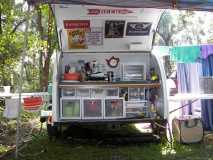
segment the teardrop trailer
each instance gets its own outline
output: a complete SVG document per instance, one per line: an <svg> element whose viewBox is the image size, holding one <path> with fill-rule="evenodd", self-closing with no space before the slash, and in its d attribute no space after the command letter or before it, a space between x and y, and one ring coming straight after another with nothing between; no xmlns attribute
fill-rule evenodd
<svg viewBox="0 0 213 160"><path fill-rule="evenodd" d="M78 125L86 124L93 125L116 124L147 122L152 124L153 132L158 134L162 131L159 127L166 126L168 110L166 79L164 68L157 54L152 52L152 48L153 40L157 26L163 10L158 9L138 8L125 8L101 6L62 4L51 4L52 10L55 16L57 32L60 45L60 51L55 55L54 63L52 85L52 105L51 124L48 129L50 135L53 127L60 131L61 126Z"/></svg>

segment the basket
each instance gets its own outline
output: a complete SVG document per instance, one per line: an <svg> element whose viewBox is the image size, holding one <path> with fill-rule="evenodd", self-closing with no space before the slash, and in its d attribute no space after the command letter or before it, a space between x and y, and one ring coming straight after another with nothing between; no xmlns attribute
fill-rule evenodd
<svg viewBox="0 0 213 160"><path fill-rule="evenodd" d="M75 72L73 73L64 73L64 80L68 80L79 81L81 76L80 73Z"/></svg>
<svg viewBox="0 0 213 160"><path fill-rule="evenodd" d="M23 106L24 104L24 109L27 110L35 110L39 109L42 104L43 106L43 102L42 97L26 97L28 98L23 98L24 101Z"/></svg>

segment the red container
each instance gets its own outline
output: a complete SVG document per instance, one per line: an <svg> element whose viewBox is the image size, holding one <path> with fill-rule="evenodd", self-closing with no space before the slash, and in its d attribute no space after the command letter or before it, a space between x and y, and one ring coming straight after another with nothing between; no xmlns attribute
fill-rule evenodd
<svg viewBox="0 0 213 160"><path fill-rule="evenodd" d="M68 80L79 81L81 76L80 77L80 73L74 72L76 73L64 73L64 80Z"/></svg>
<svg viewBox="0 0 213 160"><path fill-rule="evenodd" d="M24 102L24 103L23 106L24 104L24 109L27 110L36 110L37 109L43 104L42 97L26 97L28 98L23 98Z"/></svg>

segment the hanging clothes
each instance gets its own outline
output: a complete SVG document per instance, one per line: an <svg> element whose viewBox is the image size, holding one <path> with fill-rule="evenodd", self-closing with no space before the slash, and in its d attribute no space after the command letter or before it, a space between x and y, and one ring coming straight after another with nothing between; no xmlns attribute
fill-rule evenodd
<svg viewBox="0 0 213 160"><path fill-rule="evenodd" d="M212 99L210 100L201 100L202 106L202 116L204 127L206 130L210 130L213 131L213 101ZM203 77L204 76L213 76L213 55L211 55L206 58L208 59L202 59L200 60L202 64Z"/></svg>
<svg viewBox="0 0 213 160"><path fill-rule="evenodd" d="M199 63L191 63L187 64L183 63L178 63L177 66L177 72L178 88L178 92L181 93L198 93L200 89L199 88L199 78L202 72L202 65ZM194 115L201 116L201 105L200 101L193 102L193 103L190 101L182 101L181 104L182 106L188 104L186 107L182 108L182 115Z"/></svg>
<svg viewBox="0 0 213 160"><path fill-rule="evenodd" d="M206 59L209 55L213 55L213 45L201 45L201 56L199 57Z"/></svg>
<svg viewBox="0 0 213 160"><path fill-rule="evenodd" d="M170 49L170 55L172 60L180 63L191 63L195 62L198 57L200 56L201 52L200 47L198 46L185 46L183 47L174 47Z"/></svg>

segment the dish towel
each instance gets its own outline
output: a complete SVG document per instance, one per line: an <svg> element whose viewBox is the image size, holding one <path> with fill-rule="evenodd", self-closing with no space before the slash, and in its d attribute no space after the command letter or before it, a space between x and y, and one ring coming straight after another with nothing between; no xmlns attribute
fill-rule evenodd
<svg viewBox="0 0 213 160"><path fill-rule="evenodd" d="M195 62L198 57L199 57L201 53L200 48L199 46L186 46L182 47L174 47L170 49L170 55L172 60L177 62L184 63L191 63Z"/></svg>
<svg viewBox="0 0 213 160"><path fill-rule="evenodd" d="M202 58L206 59L209 55L213 55L213 45L201 45L201 58Z"/></svg>

